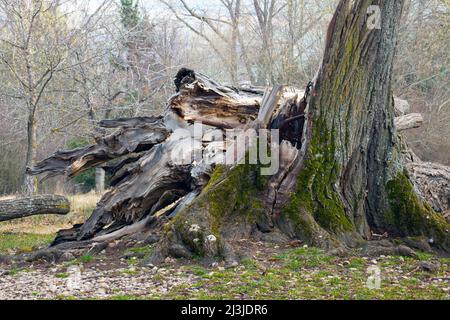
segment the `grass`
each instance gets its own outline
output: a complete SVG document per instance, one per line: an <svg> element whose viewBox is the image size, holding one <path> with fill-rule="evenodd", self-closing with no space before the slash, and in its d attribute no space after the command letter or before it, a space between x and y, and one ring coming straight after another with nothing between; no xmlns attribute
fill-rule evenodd
<svg viewBox="0 0 450 320"><path fill-rule="evenodd" d="M0 253L23 252L29 252L38 247L45 246L51 243L54 238L54 234L43 234L21 233L0 233Z"/></svg>
<svg viewBox="0 0 450 320"><path fill-rule="evenodd" d="M92 255L87 253L88 254L85 254L80 257L79 256L79 261L83 263L87 263L91 262L94 258Z"/></svg>
<svg viewBox="0 0 450 320"><path fill-rule="evenodd" d="M424 253L418 253L418 259L390 256L376 259L376 264L380 269L382 286L378 289L367 288L368 270L375 263L372 259L357 257L340 258L329 255L321 249L306 247L281 251L277 254L256 259L244 259L239 267L229 269L204 267L195 259L178 266L167 265L168 275L157 273L151 276L152 281L162 282L174 277L176 273L193 276L192 281L173 286L167 292L140 296L118 292L109 298L115 300L158 299L345 299L449 299L450 259L439 259L440 269L434 273L427 273L417 268L421 261L436 261L437 257ZM93 210L99 197L94 194L69 197L72 204L72 212L66 216L50 216L30 217L11 222L0 223L0 253L23 252L31 251L35 247L48 245L54 239L54 232L61 228L70 227L72 223L82 222ZM153 245L127 249L127 252L143 254L141 259L130 259L129 265L137 264L155 250ZM96 263L96 259L91 254L86 254L65 266L75 263ZM122 272L126 275L133 276L139 273L131 267ZM63 279L69 275L63 270L59 270L55 277ZM12 268L10 274L26 273L26 269ZM60 299L78 299L70 296L59 296Z"/></svg>
<svg viewBox="0 0 450 320"><path fill-rule="evenodd" d="M88 194L68 196L71 203L71 212L65 216L49 215L42 215L29 217L5 222L0 222L0 253L27 252L36 247L48 245L54 238L56 232L61 229L70 228L74 224L83 222L91 214L101 196L93 192ZM5 196L0 199L11 199L15 196Z"/></svg>
<svg viewBox="0 0 450 320"><path fill-rule="evenodd" d="M286 251L274 257L275 264L267 269L261 262L253 260L245 260L242 266L235 269L217 270L210 270L197 265L185 266L185 270L199 277L198 281L192 286L182 286L174 288L162 298L167 299L314 299L337 299L341 300L364 299L449 299L448 283L444 281L433 281L433 278L439 278L448 279L450 259L440 259L441 267L437 273L433 274L418 271L417 266L420 261L411 258L387 257L380 259L376 265L380 268L381 278L381 287L377 289L370 289L367 285L369 267L373 265L373 260L356 257L347 260L327 255L324 251L314 248L303 248ZM426 261L436 258L429 256L421 256Z"/></svg>
<svg viewBox="0 0 450 320"><path fill-rule="evenodd" d="M59 273L54 276L57 278L64 279L69 277L69 274L67 273Z"/></svg>
<svg viewBox="0 0 450 320"><path fill-rule="evenodd" d="M0 234L5 232L18 233L26 231L27 233L40 234L53 234L58 230L72 227L73 224L82 223L90 216L100 198L100 195L95 193L87 193L87 194L68 196L68 198L71 204L71 210L69 214L63 216L55 215L41 215L23 218L5 222L0 222Z"/></svg>

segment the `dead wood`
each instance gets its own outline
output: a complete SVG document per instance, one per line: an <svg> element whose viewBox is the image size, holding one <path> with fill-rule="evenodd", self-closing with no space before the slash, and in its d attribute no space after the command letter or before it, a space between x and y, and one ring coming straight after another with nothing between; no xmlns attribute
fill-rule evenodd
<svg viewBox="0 0 450 320"><path fill-rule="evenodd" d="M417 113L413 113L409 114L394 118L394 122L396 127L399 132L415 128L419 128L423 123L424 120L421 114Z"/></svg>
<svg viewBox="0 0 450 320"><path fill-rule="evenodd" d="M267 184L258 196L263 200L265 212L255 221L260 232L270 232L277 228L290 236L295 236L294 227L281 212L295 187L299 173L304 166L305 156L312 133L308 117L308 97L310 84L305 91L278 86L264 90L260 88L237 88L224 86L202 74L182 68L175 79L177 93L169 99L165 112L162 117L144 117L101 121L100 125L105 128L118 130L89 146L71 151L59 151L30 170L34 174L66 174L71 177L89 168L101 165L112 175L111 188L102 198L89 219L82 225L60 232L54 243L58 248L71 242L76 248L76 243L106 242L140 232L146 232L155 222L162 223L188 211L191 225L198 218L203 224L205 209L200 203L206 189L210 191L209 181L216 167L222 164L225 158L222 153L235 155L232 151L236 147L232 141L222 141L228 129L280 129L280 170L267 179ZM444 211L449 209L449 168L410 160L407 168L424 198L430 202L435 210ZM403 100L395 99L398 117L395 121L398 132L417 126L421 123L421 116L416 114L404 115L407 111ZM330 236L314 221L304 215L299 222L310 225L314 233L320 235L314 244L321 246L331 241ZM176 243L170 243L156 254L161 257L173 251L180 253L181 247L186 248L179 237ZM212 239L207 250L210 254L230 251L227 244L216 248ZM202 122L204 126L200 137L193 137L194 122ZM196 151L204 155L200 160L189 156ZM239 229L250 231L251 227L244 224ZM240 234L227 227L227 234ZM240 160L245 154L236 156ZM250 149L248 145L244 153Z"/></svg>
<svg viewBox="0 0 450 320"><path fill-rule="evenodd" d="M42 195L38 196L17 198L8 200L0 200L0 221L6 221L35 215L50 214L64 215L70 212L70 203L66 197L54 195Z"/></svg>

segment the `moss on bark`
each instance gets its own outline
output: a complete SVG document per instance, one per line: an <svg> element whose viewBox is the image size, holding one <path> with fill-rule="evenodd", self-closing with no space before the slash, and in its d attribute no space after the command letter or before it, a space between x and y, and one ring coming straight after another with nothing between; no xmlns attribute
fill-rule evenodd
<svg viewBox="0 0 450 320"><path fill-rule="evenodd" d="M426 236L430 238L435 245L447 251L450 243L448 228L450 227L443 217L435 212L429 205L421 200L414 191L413 185L408 177L407 172L401 172L387 183L386 188L388 196L389 208L385 213L385 222L392 231L401 236Z"/></svg>
<svg viewBox="0 0 450 320"><path fill-rule="evenodd" d="M338 168L335 159L335 141L333 133L326 128L324 121L317 120L312 138L310 142L307 157L304 164L304 167L298 175L296 189L292 196L290 201L283 209L283 214L287 215L295 224L305 239L313 235L311 220L304 217L306 211L313 215L315 221L325 230L334 234L351 231L355 228L347 216L344 207L337 192L334 187L334 184L337 179Z"/></svg>
<svg viewBox="0 0 450 320"><path fill-rule="evenodd" d="M222 255L226 245L226 238L233 233L239 235L247 233L252 226L263 220L266 215L262 195L267 183L267 178L260 175L260 165L255 165L244 164L228 170L225 166L217 166L214 171L208 184L194 202L176 216L166 231L166 238L171 238L171 242L180 242L191 251L200 256L210 256ZM209 239L215 239L212 243Z"/></svg>

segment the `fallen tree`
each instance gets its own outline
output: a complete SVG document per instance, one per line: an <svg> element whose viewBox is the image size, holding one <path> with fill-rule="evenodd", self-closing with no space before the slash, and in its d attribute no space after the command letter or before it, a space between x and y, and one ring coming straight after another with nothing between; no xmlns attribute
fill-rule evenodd
<svg viewBox="0 0 450 320"><path fill-rule="evenodd" d="M70 212L70 203L66 197L54 195L39 195L41 196L25 197L4 200L0 200L0 221L6 221L35 215L50 214L64 215Z"/></svg>
<svg viewBox="0 0 450 320"><path fill-rule="evenodd" d="M449 188L433 193L428 191L448 182L448 175L442 174L438 184L435 176L418 169L428 164L412 165L412 154L397 134L391 81L398 23L403 1L371 1L383 8L382 28L371 30L366 27L368 1L350 1L342 0L330 24L323 62L316 77L303 91L279 86L266 90L251 87L237 88L224 86L202 74L188 69L179 70L175 80L177 93L169 99L164 115L158 117L106 120L99 125L119 129L90 146L72 151L59 151L30 170L33 174L49 173L73 175L115 159L108 167L112 175L112 189L103 196L89 219L82 225L60 232L53 245L61 245L108 241L145 230L163 230L163 235L150 262L158 262L168 255L188 257L194 253L206 257L221 257L233 261L233 241L250 237L265 239L277 236L299 239L309 244L330 249L354 247L372 239L374 234L386 234L390 237L424 237L436 249L449 252L448 223L435 210L448 211ZM275 144L275 137L261 143L261 137L246 143L244 149L239 150L237 141L247 138L239 129L279 129L280 144L271 151L279 154L279 169L271 174L264 175L268 163L248 161L257 144L259 148ZM244 164L230 164L229 159L246 160ZM204 126L198 131L194 122L202 122ZM230 130L234 132L237 140L229 139ZM200 159L190 155L201 154Z"/></svg>
<svg viewBox="0 0 450 320"><path fill-rule="evenodd" d="M424 121L422 115L417 113L411 113L413 114L409 114L398 117L395 118L394 122L398 132L403 131L410 129L417 128L418 128L422 125L423 121Z"/></svg>

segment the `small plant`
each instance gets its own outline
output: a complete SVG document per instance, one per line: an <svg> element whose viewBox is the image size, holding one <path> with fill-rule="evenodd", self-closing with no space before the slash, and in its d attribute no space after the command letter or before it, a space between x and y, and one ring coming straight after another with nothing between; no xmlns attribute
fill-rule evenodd
<svg viewBox="0 0 450 320"><path fill-rule="evenodd" d="M57 278L62 278L60 279L68 278L69 276L69 274L67 273L59 273L54 276Z"/></svg>
<svg viewBox="0 0 450 320"><path fill-rule="evenodd" d="M83 255L79 258L80 262L84 263L88 263L92 261L93 260L93 256L91 254L87 253Z"/></svg>

